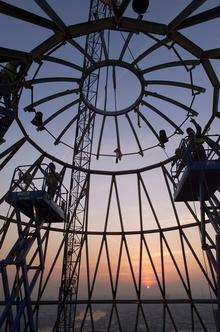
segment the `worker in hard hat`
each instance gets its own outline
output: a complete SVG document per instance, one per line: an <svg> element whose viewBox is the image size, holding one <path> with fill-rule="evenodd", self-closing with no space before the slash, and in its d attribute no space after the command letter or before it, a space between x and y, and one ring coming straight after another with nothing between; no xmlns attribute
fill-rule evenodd
<svg viewBox="0 0 220 332"><path fill-rule="evenodd" d="M186 131L188 135L187 142L187 144L191 158L191 160L196 161L206 160L207 159L205 150L203 146L204 141L202 133L202 129L200 125L193 119L189 120L193 123L196 129L196 131L189 127Z"/></svg>
<svg viewBox="0 0 220 332"><path fill-rule="evenodd" d="M53 199L56 193L59 188L60 183L61 181L59 173L56 172L56 168L55 164L51 162L48 166L48 171L46 174L46 178L47 192L51 199Z"/></svg>
<svg viewBox="0 0 220 332"><path fill-rule="evenodd" d="M196 131L190 127L186 129L187 137L185 141L184 139L184 144L180 145L180 147L176 149L175 154L175 159L172 164L171 166L172 168L175 164L176 166L176 172L175 177L179 177L180 174L183 169L189 162L206 160L207 159L205 150L203 146L204 141L202 133L202 129L200 125L193 119L191 119L191 121L194 125L196 129Z"/></svg>
<svg viewBox="0 0 220 332"><path fill-rule="evenodd" d="M174 177L178 178L180 174L184 168L187 164L188 159L188 155L186 146L182 144L180 147L175 150L175 158L171 165L171 167L174 167L176 164L176 172Z"/></svg>
<svg viewBox="0 0 220 332"><path fill-rule="evenodd" d="M14 62L10 62L5 65L5 67L1 70L0 75L0 100L3 98L5 108L7 109L11 109L11 95L13 90L13 86L17 78L17 70L18 64Z"/></svg>

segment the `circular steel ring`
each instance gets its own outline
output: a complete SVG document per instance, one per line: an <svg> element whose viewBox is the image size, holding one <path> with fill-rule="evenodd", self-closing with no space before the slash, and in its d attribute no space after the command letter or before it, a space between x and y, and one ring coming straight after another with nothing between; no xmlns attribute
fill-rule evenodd
<svg viewBox="0 0 220 332"><path fill-rule="evenodd" d="M140 104L144 96L144 78L142 72L130 64L126 62L114 59L111 59L107 60L101 61L90 67L84 73L80 81L80 96L83 102L88 109L95 112L103 115L114 116L125 114L137 108ZM136 99L129 107L122 109L118 111L110 111L106 110L106 111L98 108L92 104L91 103L85 95L83 91L84 84L89 75L96 70L107 66L118 67L120 67L126 69L136 76L140 84L141 88L140 94L139 95Z"/></svg>

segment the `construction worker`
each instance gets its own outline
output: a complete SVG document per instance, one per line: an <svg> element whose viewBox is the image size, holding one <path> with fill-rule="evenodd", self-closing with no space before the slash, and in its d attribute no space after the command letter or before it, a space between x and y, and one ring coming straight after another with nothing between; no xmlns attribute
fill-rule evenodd
<svg viewBox="0 0 220 332"><path fill-rule="evenodd" d="M174 177L177 178L178 178L183 169L186 165L188 160L187 159L187 151L185 147L183 146L181 146L175 150L175 158L171 165L171 167L174 167L176 164L176 173Z"/></svg>
<svg viewBox="0 0 220 332"><path fill-rule="evenodd" d="M204 141L202 133L202 129L200 125L193 119L189 120L195 125L196 131L190 127L186 129L187 135L188 133L187 140L183 142L185 144L180 145L180 147L176 149L175 154L176 159L172 162L171 166L172 168L175 164L176 166L176 172L175 176L177 179L184 168L189 162L196 161L206 160L207 159L205 150L203 146Z"/></svg>
<svg viewBox="0 0 220 332"><path fill-rule="evenodd" d="M60 182L61 182L59 173L56 173L56 168L55 164L51 162L48 166L48 173L46 173L46 178L47 192L51 199L53 199L55 195L57 190L59 187Z"/></svg>
<svg viewBox="0 0 220 332"><path fill-rule="evenodd" d="M0 72L0 102L3 97L4 106L1 110L1 114L0 121L0 144L3 144L5 141L4 136L13 121L13 113L9 114L8 111L12 110L13 106L11 101L11 97L13 90L17 77L17 70L18 66L22 66L22 63L16 62L10 62L5 65L5 67Z"/></svg>
<svg viewBox="0 0 220 332"><path fill-rule="evenodd" d="M187 144L187 149L189 152L191 160L194 161L207 160L205 150L203 146L204 141L202 133L202 129L200 125L193 119L189 120L193 123L196 129L196 133L192 128L188 127L186 131L188 135Z"/></svg>
<svg viewBox="0 0 220 332"><path fill-rule="evenodd" d="M17 64L13 62L10 62L6 64L3 70L1 70L0 75L0 101L3 97L4 104L6 109L11 109L11 96L13 85L16 80L17 76L17 70L18 64Z"/></svg>
<svg viewBox="0 0 220 332"><path fill-rule="evenodd" d="M121 161L122 155L122 153L119 147L114 150L114 151L116 158L116 163L118 163L118 161Z"/></svg>

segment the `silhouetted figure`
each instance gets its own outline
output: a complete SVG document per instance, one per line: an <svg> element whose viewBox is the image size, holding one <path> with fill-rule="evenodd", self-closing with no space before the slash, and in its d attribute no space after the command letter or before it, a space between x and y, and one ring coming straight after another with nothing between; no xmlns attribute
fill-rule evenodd
<svg viewBox="0 0 220 332"><path fill-rule="evenodd" d="M46 174L46 178L47 192L50 197L51 198L53 199L55 195L57 190L59 187L60 181L60 177L59 173L56 173L56 169L55 164L51 162L48 167L48 173Z"/></svg>
<svg viewBox="0 0 220 332"><path fill-rule="evenodd" d="M187 148L190 154L191 160L194 161L207 160L205 150L203 146L204 141L202 133L202 129L200 125L193 119L191 119L191 121L194 125L196 129L196 131L195 131L191 128L187 128L186 133L187 131L188 137L187 144Z"/></svg>
<svg viewBox="0 0 220 332"><path fill-rule="evenodd" d="M17 70L18 64L17 64L13 62L10 62L6 64L3 70L1 70L0 75L0 101L3 97L4 104L6 109L10 109L12 105L11 104L11 96L13 89L13 83L16 81L17 77Z"/></svg>
<svg viewBox="0 0 220 332"><path fill-rule="evenodd" d="M122 157L122 154L120 148L116 148L114 151L116 156L116 162L117 164L119 160L120 161Z"/></svg>
<svg viewBox="0 0 220 332"><path fill-rule="evenodd" d="M176 159L173 162L171 166L174 166L174 164L177 164L176 174L175 177L179 177L180 174L183 169L189 162L206 160L207 159L205 150L203 146L204 141L202 133L202 129L200 125L193 119L189 120L195 125L196 131L190 127L189 126L186 131L188 135L186 140L186 144L182 144L175 152Z"/></svg>

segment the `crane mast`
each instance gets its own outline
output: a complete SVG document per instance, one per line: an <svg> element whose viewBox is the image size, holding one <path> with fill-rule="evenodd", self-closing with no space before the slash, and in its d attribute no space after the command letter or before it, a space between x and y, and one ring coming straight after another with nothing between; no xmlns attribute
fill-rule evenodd
<svg viewBox="0 0 220 332"><path fill-rule="evenodd" d="M82 234L87 230L89 191L89 178L87 170L90 170L92 144L93 140L93 131L95 119L95 113L91 111L81 102L78 109L78 118L76 128L76 133L74 145L73 162L73 167L71 175L68 216L67 221L65 226L66 234L60 291L59 298L60 305L58 307L56 326L57 331L74 331L79 279L81 255L81 250L86 236ZM92 64L101 60L103 48L100 32L96 32L86 36L85 52L83 70L84 73ZM83 92L87 99L95 105L97 101L99 81L99 71L90 74L83 83ZM107 9L100 0L92 0L90 4L89 21L105 18L107 13ZM77 170L82 167L85 171Z"/></svg>

